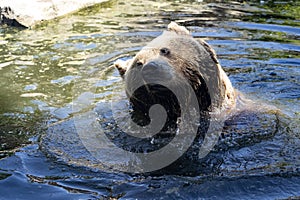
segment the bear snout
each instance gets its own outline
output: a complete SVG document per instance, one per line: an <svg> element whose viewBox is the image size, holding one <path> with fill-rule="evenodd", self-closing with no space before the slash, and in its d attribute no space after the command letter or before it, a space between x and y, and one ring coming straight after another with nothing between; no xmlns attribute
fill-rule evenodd
<svg viewBox="0 0 300 200"><path fill-rule="evenodd" d="M141 72L143 78L146 82L157 81L163 81L165 82L171 79L172 77L171 71L167 65L163 63L159 63L154 61L151 61L147 63L142 67Z"/></svg>
<svg viewBox="0 0 300 200"><path fill-rule="evenodd" d="M147 76L148 75L156 74L157 72L161 71L160 66L156 63L154 62L150 62L146 64L142 67L142 74Z"/></svg>

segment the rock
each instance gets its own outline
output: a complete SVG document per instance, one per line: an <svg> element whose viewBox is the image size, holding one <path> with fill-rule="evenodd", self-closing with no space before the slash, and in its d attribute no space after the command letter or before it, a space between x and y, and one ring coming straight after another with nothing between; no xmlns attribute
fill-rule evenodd
<svg viewBox="0 0 300 200"><path fill-rule="evenodd" d="M50 20L55 18L81 9L87 7L100 3L108 1L109 0L84 0L80 1L74 0L25 0L27 1L21 0L0 0L0 24L6 24L10 26L24 27L25 28L31 27L40 22L46 20Z"/></svg>

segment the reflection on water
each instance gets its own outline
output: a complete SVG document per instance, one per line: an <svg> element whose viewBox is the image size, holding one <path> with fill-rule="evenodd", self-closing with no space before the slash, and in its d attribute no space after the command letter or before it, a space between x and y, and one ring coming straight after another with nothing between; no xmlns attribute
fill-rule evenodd
<svg viewBox="0 0 300 200"><path fill-rule="evenodd" d="M285 163L299 160L300 153L298 148L291 149L287 147L280 152L276 151L277 147L286 143L292 146L298 146L300 113L299 107L300 91L300 27L299 5L295 2L287 4L282 2L252 3L218 3L207 1L161 1L112 1L51 22L45 23L34 29L21 31L8 28L0 28L0 154L3 158L0 162L0 199L18 198L31 199L36 192L41 197L59 199L81 199L107 197L122 198L154 198L168 195L175 198L189 199L198 197L205 198L251 199L260 197L272 199L293 196L300 196L299 165L287 169ZM243 171L240 166L260 166L252 160L237 166L232 165L232 160L251 153L280 154L282 162L277 168L289 173L276 176L250 176L234 179L210 178L199 176L193 177L167 176L153 177L133 176L94 171L80 167L71 167L54 159L46 158L37 145L38 137L44 132L45 122L49 125L72 117L88 110L81 109L72 110L72 100L92 93L99 103L111 98L113 91L122 91L122 82L116 70L109 67L119 58L126 59L131 57L146 44L161 33L170 21L176 21L192 30L193 36L206 39L215 49L222 65L235 87L249 97L277 107L289 117L282 133L292 135L288 141L283 141L279 138L270 150L267 145L258 143L256 147L245 148L226 156L229 165L222 165ZM81 86L79 93L74 93L74 86ZM20 149L15 149L29 143L33 143ZM60 161L66 161L65 156ZM91 85L95 86L90 90Z"/></svg>

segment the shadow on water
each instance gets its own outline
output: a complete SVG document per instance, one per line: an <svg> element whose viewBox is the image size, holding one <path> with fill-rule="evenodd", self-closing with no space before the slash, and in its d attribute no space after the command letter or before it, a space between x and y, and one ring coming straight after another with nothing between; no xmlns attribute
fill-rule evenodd
<svg viewBox="0 0 300 200"><path fill-rule="evenodd" d="M34 29L22 31L0 27L0 158L0 199L31 199L35 197L50 199L95 199L108 198L141 199L166 198L193 199L197 198L220 199L281 199L300 196L300 164L299 133L300 112L299 108L300 90L300 20L300 7L295 0L287 3L276 1L253 1L245 3L221 1L185 1L111 1L50 22L43 23ZM261 105L266 104L278 108L282 114L278 116L271 113L241 117L247 121L230 119L224 131L230 133L222 136L217 146L205 160L196 164L196 172L193 176L169 174L161 175L135 175L123 173L110 173L90 155L77 136L78 128L74 127L74 119L92 111L98 111L105 116L101 119L109 121L110 112L103 112L111 100L120 111L127 108L122 81L116 70L111 67L115 60L131 58L146 44L161 33L170 21L175 21L191 30L194 37L203 38L215 49L222 66L227 73L234 87ZM116 156L110 161L120 165L122 159ZM88 106L76 104L82 100L88 100ZM251 129L250 134L243 135L238 132ZM42 134L44 138L41 146L40 139Z"/></svg>

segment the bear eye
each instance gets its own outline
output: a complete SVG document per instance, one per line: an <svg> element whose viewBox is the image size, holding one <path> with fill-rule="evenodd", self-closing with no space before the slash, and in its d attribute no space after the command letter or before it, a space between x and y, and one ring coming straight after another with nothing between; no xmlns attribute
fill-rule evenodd
<svg viewBox="0 0 300 200"><path fill-rule="evenodd" d="M160 54L164 56L166 56L170 54L170 50L167 48L161 48L160 50Z"/></svg>
<svg viewBox="0 0 300 200"><path fill-rule="evenodd" d="M142 67L143 65L144 64L140 61L137 61L136 63L136 67Z"/></svg>

